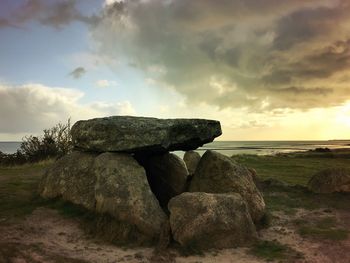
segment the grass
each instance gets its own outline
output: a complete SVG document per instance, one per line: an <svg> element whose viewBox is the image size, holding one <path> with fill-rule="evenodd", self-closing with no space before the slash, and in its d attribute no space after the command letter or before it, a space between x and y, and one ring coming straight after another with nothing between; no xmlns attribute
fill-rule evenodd
<svg viewBox="0 0 350 263"><path fill-rule="evenodd" d="M336 193L327 195L321 194L315 194L308 191L305 187L310 178L317 172L323 169L334 167L342 167L350 170L350 157L349 152L342 152L329 153L311 152L304 153L282 154L274 156L240 155L236 155L231 158L237 161L256 170L259 178L263 180L270 179L276 179L285 182L294 187L271 186L263 189L264 197L268 211L283 211L287 214L295 214L298 208L302 208L310 210L325 208L330 208L346 210L350 210L349 194Z"/></svg>
<svg viewBox="0 0 350 263"><path fill-rule="evenodd" d="M263 240L258 242L251 248L250 253L258 257L268 261L273 261L278 260L283 262L284 261L291 261L294 259L301 258L301 254L293 250L287 246L276 241L269 241Z"/></svg>
<svg viewBox="0 0 350 263"><path fill-rule="evenodd" d="M37 163L22 165L23 166L1 167L0 165L0 223L6 221L11 221L23 218L25 216L32 213L32 211L39 207L45 206L59 211L63 215L67 217L86 217L88 216L85 209L61 200L45 200L40 197L37 192L37 187L40 179L45 169L52 164L52 161L45 161Z"/></svg>
<svg viewBox="0 0 350 263"><path fill-rule="evenodd" d="M350 170L350 156L346 154L315 153L312 152L308 153L299 153L270 156L244 155L234 155L232 158L249 167L256 169L258 176L263 179L278 179L293 185L300 185L305 186L311 177L317 172L324 169L333 167L336 168L342 167Z"/></svg>
<svg viewBox="0 0 350 263"><path fill-rule="evenodd" d="M309 210L322 209L320 208L329 209L350 210L350 202L348 201L350 198L350 194L345 193L321 194L315 194L302 187L293 187L283 188L273 187L264 190L264 197L268 212L269 211L283 211L287 214L294 214L298 208L301 208Z"/></svg>
<svg viewBox="0 0 350 263"><path fill-rule="evenodd" d="M26 215L31 213L36 208L44 204L44 200L38 198L36 191L38 182L42 174L44 169L50 165L51 161L47 161L29 165L6 167L0 167L0 221L12 220L21 218Z"/></svg>
<svg viewBox="0 0 350 263"><path fill-rule="evenodd" d="M320 219L314 220L295 220L295 224L297 225L299 234L304 237L308 238L327 240L338 241L347 239L349 231L345 229L337 227L337 221L335 217L325 217Z"/></svg>
<svg viewBox="0 0 350 263"><path fill-rule="evenodd" d="M75 218L79 218L83 229L89 234L107 239L112 243L124 246L130 246L135 244L140 245L149 245L152 241L147 239L133 226L127 223L120 222L108 215L98 215L89 211L83 207L58 199L50 200L46 200L40 197L37 192L38 184L44 171L53 163L49 161L28 165L9 167L0 167L0 224L13 223L32 213L36 208L45 207L57 210L63 217Z"/></svg>
<svg viewBox="0 0 350 263"><path fill-rule="evenodd" d="M332 167L339 167L350 168L349 156L345 154L338 156L334 156L327 153L319 154L298 154L271 156L262 156L240 155L233 158L243 164L256 169L259 178L265 179L274 178L296 186L291 187L271 186L263 188L264 197L267 208L268 216L260 227L265 227L271 224L271 211L283 211L287 214L293 214L300 208L311 210L323 208L332 210L337 209L350 211L350 194L337 193L324 195L311 193L305 187L310 177L316 172L322 169ZM82 218L84 222L97 229L101 232L111 230L106 226L110 226L106 217L99 218L80 207L59 200L47 201L39 197L37 193L37 186L43 172L53 161L45 161L40 163L9 167L0 167L0 224L21 219L37 208L43 206L55 209L64 216ZM334 240L342 240L347 238L349 234L348 230L337 227L335 218L328 217L317 220L300 220L295 222L300 235L306 238ZM267 260L283 260L301 256L286 246L274 241L260 241L252 247L251 253ZM126 235L136 239L133 229L123 225L116 225L112 227L124 229L119 235ZM191 249L190 254L201 254Z"/></svg>

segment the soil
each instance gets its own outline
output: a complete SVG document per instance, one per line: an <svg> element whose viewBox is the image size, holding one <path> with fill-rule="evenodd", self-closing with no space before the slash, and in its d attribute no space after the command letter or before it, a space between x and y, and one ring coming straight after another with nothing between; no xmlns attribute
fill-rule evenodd
<svg viewBox="0 0 350 263"><path fill-rule="evenodd" d="M169 249L157 254L153 248L126 248L118 247L95 238L86 233L77 219L64 217L55 210L44 208L38 208L30 215L16 223L0 222L0 263L39 263L43 262L54 263L79 263L94 262L98 263L131 262L160 262L196 263L228 262L242 263L249 262L256 263L265 261L249 254L248 248L227 249L207 252L203 255L183 256L175 249ZM350 211L324 211L320 210L312 211L300 209L294 216L286 215L281 212L274 212L273 227L259 231L260 239L278 241L301 253L302 257L292 262L315 262L320 263L350 262L350 238L342 241L332 241L316 240L308 238L302 238L297 232L296 226L292 222L296 219L312 219L313 217L334 216L344 228L350 229Z"/></svg>

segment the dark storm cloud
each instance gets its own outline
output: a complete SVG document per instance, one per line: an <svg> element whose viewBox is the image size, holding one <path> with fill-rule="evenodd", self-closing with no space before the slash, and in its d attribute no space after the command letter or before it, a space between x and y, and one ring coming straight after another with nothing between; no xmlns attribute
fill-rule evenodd
<svg viewBox="0 0 350 263"><path fill-rule="evenodd" d="M78 79L82 77L86 72L85 68L81 67L78 67L76 68L68 74L75 79Z"/></svg>
<svg viewBox="0 0 350 263"><path fill-rule="evenodd" d="M27 0L10 13L9 18L0 18L0 27L3 26L22 26L27 22L32 20L40 22L42 24L58 28L65 26L75 21L79 21L91 25L96 24L98 20L98 16L88 16L81 13L76 7L78 0L71 0L55 1L51 2L42 0ZM5 24L1 22L2 21L8 22Z"/></svg>
<svg viewBox="0 0 350 263"><path fill-rule="evenodd" d="M258 111L263 109L328 107L340 104L350 99L348 85L344 80L350 77L349 65L350 3L345 0L294 0L282 1L272 0L262 1L258 0L236 1L220 0L216 1L208 0L199 1L171 0L166 1L156 0L141 1L137 0L129 0L106 6L101 18L92 31L93 39L99 43L100 51L103 55L116 58L127 65L135 65L157 84L175 89L186 97L189 103L207 103L221 108L232 107L245 107ZM161 68L156 74L149 68Z"/></svg>

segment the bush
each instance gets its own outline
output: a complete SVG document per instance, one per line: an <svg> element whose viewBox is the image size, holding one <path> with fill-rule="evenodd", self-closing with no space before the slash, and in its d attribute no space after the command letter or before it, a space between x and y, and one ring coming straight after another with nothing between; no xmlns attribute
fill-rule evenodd
<svg viewBox="0 0 350 263"><path fill-rule="evenodd" d="M28 136L23 138L20 148L16 153L12 154L5 154L0 151L0 164L11 165L22 164L26 162L35 162L51 158L58 158L70 152L73 148L72 144L71 133L71 123L69 118L67 123L58 123L53 127L49 129L45 129L42 136Z"/></svg>

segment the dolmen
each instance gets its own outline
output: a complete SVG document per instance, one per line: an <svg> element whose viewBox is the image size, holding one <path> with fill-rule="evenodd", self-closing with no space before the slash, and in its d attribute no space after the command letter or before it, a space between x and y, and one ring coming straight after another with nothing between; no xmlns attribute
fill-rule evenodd
<svg viewBox="0 0 350 263"><path fill-rule="evenodd" d="M248 245L257 238L256 225L264 215L265 205L263 197L255 185L251 171L246 167L237 163L230 158L214 151L206 151L202 157L194 150L206 143L211 142L222 133L219 121L200 119L164 119L124 116L114 116L75 122L71 130L74 151L59 159L45 172L39 185L39 192L42 197L50 199L58 198L83 207L95 214L108 219L103 221L110 236L114 238L116 243L131 243L135 245L154 244L163 240L173 240L182 246L200 249L225 248ZM186 151L183 160L170 151Z"/></svg>

